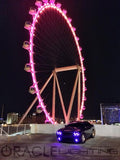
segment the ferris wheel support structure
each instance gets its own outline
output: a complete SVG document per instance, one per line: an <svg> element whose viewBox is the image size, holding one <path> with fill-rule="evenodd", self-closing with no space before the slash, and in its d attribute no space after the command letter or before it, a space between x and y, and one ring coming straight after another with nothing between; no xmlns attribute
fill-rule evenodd
<svg viewBox="0 0 120 160"><path fill-rule="evenodd" d="M81 67L77 65L73 65L75 66L70 66L58 68L55 68L45 83L40 91L40 94L42 94L42 93L47 86L51 79L53 78L53 89L52 106L52 118L55 123L55 101L56 89L56 85L57 83L57 87L58 91L61 104L62 108L65 121L66 124L68 124L70 120L70 117L72 109L74 99L76 91L77 85L78 82L78 103L77 116L77 120L79 120L80 114L80 89L81 91L80 83L80 79ZM67 114L65 108L65 107L62 94L59 83L57 76L57 73L62 72L68 71L72 71L73 70L77 70L77 74L74 85L70 101L69 106ZM34 105L36 103L37 99L37 97L36 97L31 104L19 122L19 124L21 124Z"/></svg>

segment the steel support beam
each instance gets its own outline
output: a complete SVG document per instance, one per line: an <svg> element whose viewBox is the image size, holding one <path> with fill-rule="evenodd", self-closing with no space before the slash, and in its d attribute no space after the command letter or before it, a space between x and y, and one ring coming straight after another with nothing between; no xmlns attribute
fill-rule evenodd
<svg viewBox="0 0 120 160"><path fill-rule="evenodd" d="M55 75L55 71L53 71L53 91L52 104L52 116L54 123L55 121L55 100L56 90L56 86Z"/></svg>
<svg viewBox="0 0 120 160"><path fill-rule="evenodd" d="M61 89L60 91L60 87L56 73L55 75L56 81L59 95L62 108L65 121L66 122L67 121L67 117L65 108L64 103L62 96Z"/></svg>
<svg viewBox="0 0 120 160"><path fill-rule="evenodd" d="M35 98L25 113L19 122L18 125L20 125L28 114L36 102L37 100L37 95ZM47 81L46 81L44 85L40 91L40 94L43 92L49 82L53 76L53 72L49 77Z"/></svg>
<svg viewBox="0 0 120 160"><path fill-rule="evenodd" d="M73 65L75 66L69 66L65 67L55 68L55 71L56 73L61 72L67 71L76 70L81 67L77 65Z"/></svg>
<svg viewBox="0 0 120 160"><path fill-rule="evenodd" d="M79 73L79 69L77 73L77 74L74 85L72 93L71 98L69 105L67 116L67 122L66 122L68 125L70 117L72 109L73 102L75 95L77 84Z"/></svg>
<svg viewBox="0 0 120 160"><path fill-rule="evenodd" d="M78 83L78 103L77 114L77 118L78 122L80 119L80 104L81 96L80 93L81 95L81 91L80 88L81 90L80 81L81 76L80 78L80 76L81 74L79 70Z"/></svg>

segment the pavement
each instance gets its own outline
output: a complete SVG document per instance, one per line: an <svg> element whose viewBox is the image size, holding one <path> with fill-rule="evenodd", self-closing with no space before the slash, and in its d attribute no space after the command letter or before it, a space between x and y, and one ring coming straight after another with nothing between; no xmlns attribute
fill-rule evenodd
<svg viewBox="0 0 120 160"><path fill-rule="evenodd" d="M100 160L120 160L120 138L110 137L101 137L97 136L94 138L89 139L83 144L62 143L58 143L56 137L56 135L48 134L28 134L26 135L6 136L0 136L0 160L51 160Z"/></svg>

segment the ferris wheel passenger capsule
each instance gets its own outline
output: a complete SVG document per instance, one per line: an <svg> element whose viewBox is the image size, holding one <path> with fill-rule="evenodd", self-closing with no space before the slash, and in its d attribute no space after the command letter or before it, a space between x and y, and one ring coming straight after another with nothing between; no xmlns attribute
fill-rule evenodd
<svg viewBox="0 0 120 160"><path fill-rule="evenodd" d="M36 93L35 87L34 86L30 86L29 91L29 93L34 94Z"/></svg>
<svg viewBox="0 0 120 160"><path fill-rule="evenodd" d="M26 29L30 31L31 27L31 22L27 21L26 20L24 27Z"/></svg>
<svg viewBox="0 0 120 160"><path fill-rule="evenodd" d="M84 57L82 57L82 61L84 61Z"/></svg>
<svg viewBox="0 0 120 160"><path fill-rule="evenodd" d="M70 19L69 17L68 19L71 24L72 20L71 17Z"/></svg>
<svg viewBox="0 0 120 160"><path fill-rule="evenodd" d="M47 124L51 123L48 118L47 120L46 118L45 123L46 124Z"/></svg>
<svg viewBox="0 0 120 160"><path fill-rule="evenodd" d="M41 7L42 6L42 2L40 0L36 0L35 4L37 7Z"/></svg>
<svg viewBox="0 0 120 160"><path fill-rule="evenodd" d="M43 111L40 105L39 104L36 108L36 112L39 114Z"/></svg>
<svg viewBox="0 0 120 160"><path fill-rule="evenodd" d="M44 3L48 3L48 0L42 0Z"/></svg>
<svg viewBox="0 0 120 160"><path fill-rule="evenodd" d="M58 8L62 8L60 7L62 6L61 3L57 3L56 5Z"/></svg>
<svg viewBox="0 0 120 160"><path fill-rule="evenodd" d="M30 45L28 41L24 41L23 44L23 46L22 47L27 50L31 49L30 48Z"/></svg>
<svg viewBox="0 0 120 160"><path fill-rule="evenodd" d="M25 65L24 70L27 72L31 72L31 65L32 64L28 63L26 64Z"/></svg>
<svg viewBox="0 0 120 160"><path fill-rule="evenodd" d="M80 51L82 51L82 47L80 47Z"/></svg>
<svg viewBox="0 0 120 160"><path fill-rule="evenodd" d="M87 79L87 78L85 76L84 81L85 83Z"/></svg>
<svg viewBox="0 0 120 160"><path fill-rule="evenodd" d="M29 14L33 16L36 14L36 8L32 7L31 7L29 11Z"/></svg>
<svg viewBox="0 0 120 160"><path fill-rule="evenodd" d="M63 13L66 15L67 14L67 10L63 9Z"/></svg>
<svg viewBox="0 0 120 160"><path fill-rule="evenodd" d="M84 97L84 101L88 100L86 99L88 98Z"/></svg>
<svg viewBox="0 0 120 160"><path fill-rule="evenodd" d="M50 3L53 4L55 3L55 0L50 0Z"/></svg>
<svg viewBox="0 0 120 160"><path fill-rule="evenodd" d="M77 28L73 27L73 31L76 31L76 29Z"/></svg>
<svg viewBox="0 0 120 160"><path fill-rule="evenodd" d="M79 37L75 37L77 38L77 41L79 41Z"/></svg>
<svg viewBox="0 0 120 160"><path fill-rule="evenodd" d="M85 110L87 108L84 106L83 105L82 110Z"/></svg>
<svg viewBox="0 0 120 160"><path fill-rule="evenodd" d="M86 71L86 69L87 68L83 67L83 70Z"/></svg>
<svg viewBox="0 0 120 160"><path fill-rule="evenodd" d="M84 117L81 113L80 119L83 119Z"/></svg>

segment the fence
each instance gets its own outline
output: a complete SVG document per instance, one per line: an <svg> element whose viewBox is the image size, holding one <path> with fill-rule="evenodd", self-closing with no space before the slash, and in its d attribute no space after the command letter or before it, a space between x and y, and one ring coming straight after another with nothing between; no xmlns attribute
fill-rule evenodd
<svg viewBox="0 0 120 160"><path fill-rule="evenodd" d="M8 125L4 124L6 125L0 125L0 135L12 135L23 134L27 134L31 132L30 129L30 124L25 124L17 125L19 124L12 125Z"/></svg>

